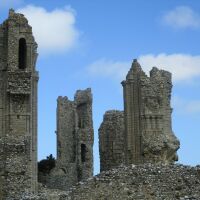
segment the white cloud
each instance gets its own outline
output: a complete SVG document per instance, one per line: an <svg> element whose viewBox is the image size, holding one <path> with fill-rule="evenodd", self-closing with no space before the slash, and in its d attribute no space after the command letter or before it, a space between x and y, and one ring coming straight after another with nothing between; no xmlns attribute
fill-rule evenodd
<svg viewBox="0 0 200 200"><path fill-rule="evenodd" d="M187 100L182 98L178 96L173 96L172 99L172 108L173 106L176 110L176 112L178 112L182 114L191 114L200 113L200 100Z"/></svg>
<svg viewBox="0 0 200 200"><path fill-rule="evenodd" d="M165 14L163 18L164 23L176 29L179 28L199 28L200 26L200 14L198 13L197 13L189 7L187 6L179 6Z"/></svg>
<svg viewBox="0 0 200 200"><path fill-rule="evenodd" d="M45 52L45 53L62 51L65 50L69 50L73 48L76 44L79 36L79 33L75 26L75 14L73 10L69 8L60 9L56 9L52 11L48 11L41 7L38 7L31 5L26 6L26 7L18 9L17 12L22 13L26 16L29 21L29 23L32 27L33 29L33 33L37 42L39 46L39 51Z"/></svg>
<svg viewBox="0 0 200 200"><path fill-rule="evenodd" d="M150 70L152 66L157 66L157 67L171 72L173 77L174 82L183 81L187 81L192 79L198 76L200 76L200 55L196 56L194 56L183 54L174 54L168 55L164 54L160 54L156 56L154 55L147 55L141 56L139 59L140 64L145 67L145 71L149 71Z"/></svg>
<svg viewBox="0 0 200 200"><path fill-rule="evenodd" d="M153 66L169 71L172 73L173 81L178 82L189 81L196 77L200 77L200 56L194 56L182 54L174 54L168 55L164 54L154 55L148 54L150 55L144 55L140 56L138 60L146 74L149 74L149 72ZM87 69L89 73L93 76L97 76L113 78L119 80L117 81L124 80L126 75L128 71L131 66L131 62L125 62L108 60L104 59L100 59L89 65Z"/></svg>

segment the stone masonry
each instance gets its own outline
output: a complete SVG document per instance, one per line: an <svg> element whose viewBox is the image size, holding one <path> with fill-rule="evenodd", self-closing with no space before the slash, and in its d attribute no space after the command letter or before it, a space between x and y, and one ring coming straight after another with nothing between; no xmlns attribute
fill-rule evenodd
<svg viewBox="0 0 200 200"><path fill-rule="evenodd" d="M35 69L37 54L37 45L32 34L32 29L29 25L27 19L21 14L17 14L11 9L7 20L0 25L0 199L5 199L9 196L10 199L18 199L18 196L24 192L37 192L37 93L38 73Z"/></svg>
<svg viewBox="0 0 200 200"><path fill-rule="evenodd" d="M93 143L94 137L92 115L92 98L91 89L87 89L85 90L78 90L75 95L74 101L70 101L67 97L58 97L57 104L57 132L56 130L57 138L57 155L56 166L49 175L46 175L46 179L42 178L39 179L50 188L53 188L66 190L79 181L87 179L93 175Z"/></svg>
<svg viewBox="0 0 200 200"><path fill-rule="evenodd" d="M119 164L124 163L124 115L123 111L111 110L112 111L107 111L104 116L103 121L99 129L99 142L100 162L100 171L105 171L113 168L118 166Z"/></svg>
<svg viewBox="0 0 200 200"><path fill-rule="evenodd" d="M141 67L137 60L135 59L126 77L126 80L122 82L124 94L124 110L125 132L125 163L135 163L133 164L148 162L159 163L157 162L166 163L170 163L178 160L176 152L179 147L179 142L172 131L171 118L172 109L170 104L172 84L171 79L171 73L163 70L158 70L155 66L150 72L150 78L143 72Z"/></svg>
<svg viewBox="0 0 200 200"><path fill-rule="evenodd" d="M171 90L172 86L171 79L171 75L169 72L162 70L158 70L155 66L151 71L149 77L143 72L141 66L135 59L126 78L122 83L124 90L124 112L120 111L108 111L105 113L103 121L99 129L100 167L101 171L111 169L123 163L130 164L132 163L139 164L147 162L156 163L170 163L178 160L176 152L179 147L179 142L172 131L171 122L171 115L172 109L170 106Z"/></svg>

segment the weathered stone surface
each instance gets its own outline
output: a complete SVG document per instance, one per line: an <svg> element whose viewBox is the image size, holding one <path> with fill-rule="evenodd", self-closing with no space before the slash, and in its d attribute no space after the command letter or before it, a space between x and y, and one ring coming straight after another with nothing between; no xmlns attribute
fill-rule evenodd
<svg viewBox="0 0 200 200"><path fill-rule="evenodd" d="M126 163L143 163L148 162L159 163L157 162L166 163L170 163L178 160L176 152L179 147L179 142L172 131L171 122L171 117L172 109L170 105L172 83L171 80L171 73L163 70L158 70L155 66L151 71L149 77L143 72L141 66L135 59L131 68L127 75L126 80L122 82L124 90L124 111L125 133L125 159Z"/></svg>
<svg viewBox="0 0 200 200"><path fill-rule="evenodd" d="M31 72L23 72L19 71L21 72L9 72L8 75L8 81L7 92L9 92L13 94L30 94L31 90Z"/></svg>
<svg viewBox="0 0 200 200"><path fill-rule="evenodd" d="M58 97L57 103L57 154L56 167L52 169L50 173L39 173L39 180L48 187L50 188L67 190L73 185L77 183L78 181L86 179L93 175L93 144L94 136L92 116L92 98L91 89L87 89L85 90L79 90L75 93L74 101L70 101L67 97Z"/></svg>
<svg viewBox="0 0 200 200"><path fill-rule="evenodd" d="M25 192L37 192L37 88L38 74L35 70L35 64L37 56L36 47L37 49L37 44L35 43L31 28L28 24L27 19L21 14L15 13L14 10L10 10L8 19L4 23L0 25L0 162L0 199L18 199L21 194Z"/></svg>
<svg viewBox="0 0 200 200"><path fill-rule="evenodd" d="M100 163L100 171L103 171L111 169L115 167L116 167L122 163L124 163L124 115L123 111L111 110L112 111L108 111L104 114L103 121L99 129L99 143Z"/></svg>
<svg viewBox="0 0 200 200"><path fill-rule="evenodd" d="M184 200L188 199L195 200L200 200L200 166L192 167L180 165L172 165L174 164L166 165L160 164L156 165L148 164L144 164L142 165L130 165L126 166L122 165L120 167L112 169L113 170L106 171L83 182L79 182L75 187L71 188L68 192L50 191L46 190L42 190L38 196L28 196L21 199L26 200L30 199L34 200L39 199L48 200L52 199L61 200L98 200L107 199L111 200L122 199L133 199L137 200L140 199L163 200L163 199L170 200Z"/></svg>

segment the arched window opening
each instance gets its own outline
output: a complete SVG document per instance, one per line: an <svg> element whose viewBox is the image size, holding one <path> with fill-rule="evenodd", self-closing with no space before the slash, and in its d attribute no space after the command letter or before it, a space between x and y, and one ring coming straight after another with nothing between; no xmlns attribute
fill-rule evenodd
<svg viewBox="0 0 200 200"><path fill-rule="evenodd" d="M85 144L81 144L81 161L84 162L86 161L86 145Z"/></svg>
<svg viewBox="0 0 200 200"><path fill-rule="evenodd" d="M22 37L19 41L19 45L18 58L18 65L19 69L24 69L26 68L26 64L28 63L26 63L27 57L26 59L27 55L27 51L26 40L23 38Z"/></svg>

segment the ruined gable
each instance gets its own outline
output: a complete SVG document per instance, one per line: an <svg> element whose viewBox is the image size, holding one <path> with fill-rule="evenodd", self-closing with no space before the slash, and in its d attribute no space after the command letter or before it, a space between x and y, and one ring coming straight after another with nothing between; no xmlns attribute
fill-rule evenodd
<svg viewBox="0 0 200 200"><path fill-rule="evenodd" d="M124 112L116 111L108 111L105 113L103 121L99 129L100 161L101 171L111 169L123 163L129 164L134 163L134 164L151 163L163 163L167 164L172 163L178 159L176 152L179 147L179 142L172 131L171 118L172 109L170 104L172 84L171 79L171 73L163 70L158 70L155 66L150 72L150 78L143 72L141 66L135 59L126 77L126 80L122 82L124 93Z"/></svg>
<svg viewBox="0 0 200 200"><path fill-rule="evenodd" d="M126 163L136 163L153 162L170 163L177 160L176 152L179 147L179 142L172 131L171 118L172 109L170 105L172 84L171 79L171 73L163 70L159 70L154 67L151 71L149 77L143 72L141 66L135 59L131 68L127 75L126 80L122 82L124 93L125 134L125 148Z"/></svg>

